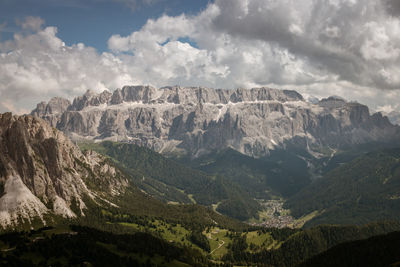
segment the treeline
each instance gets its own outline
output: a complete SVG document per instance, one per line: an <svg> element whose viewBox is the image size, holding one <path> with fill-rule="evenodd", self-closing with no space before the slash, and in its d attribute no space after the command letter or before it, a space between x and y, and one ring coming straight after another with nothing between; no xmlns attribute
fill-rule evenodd
<svg viewBox="0 0 400 267"><path fill-rule="evenodd" d="M50 227L28 232L16 232L0 235L1 252L0 265L5 266L21 266L44 265L66 266L88 264L96 266L109 266L117 264L121 266L135 266L174 265L184 263L194 266L215 266L203 252L210 252L210 246L208 240L200 230L192 230L187 238L202 249L203 253L199 250L172 243L147 233L117 234L87 227L75 225L54 230ZM400 222L383 222L366 225L362 227L352 226L320 226L306 230L282 229L258 229L258 235L270 234L276 244L274 249L252 250L253 243L248 243L246 231L237 232L229 231L226 235L232 241L225 244L228 251L222 258L223 266L242 265L271 266L296 266L303 263L307 266L348 266L364 266L358 263L371 263L373 267L382 264L392 263L399 258L400 233L395 233L384 236L376 236L400 230ZM353 259L356 261L348 261L342 259Z"/></svg>
<svg viewBox="0 0 400 267"><path fill-rule="evenodd" d="M307 223L306 226L312 226L320 224L362 224L373 221L382 220L396 220L400 219L400 200L399 196L400 188L400 148L389 149L367 153L357 158L330 171L322 178L317 180L313 183L288 200L285 204L285 208L290 209L295 217L300 217L311 212L318 210L324 212Z"/></svg>
<svg viewBox="0 0 400 267"><path fill-rule="evenodd" d="M373 237L363 240L359 240L351 242L347 242L336 246L306 261L299 267L317 267L321 266L328 267L334 267L339 266L343 267L364 266L374 266L378 267L385 266L398 266L400 262L400 232L394 232L387 234Z"/></svg>
<svg viewBox="0 0 400 267"><path fill-rule="evenodd" d="M180 224L185 228L192 231L202 231L206 228L218 225L219 227L233 231L240 231L252 229L253 227L231 218L216 213L210 208L199 205L168 205L143 193L136 189L128 190L125 195L118 196L118 201L113 201L120 207L100 207L88 198L85 202L88 208L85 212L85 216L82 216L70 221L69 223L76 223L82 225L90 226L107 231L111 231L115 233L126 232L126 227L118 226L121 222L133 223L147 227L152 227L154 220L158 220L173 225Z"/></svg>
<svg viewBox="0 0 400 267"><path fill-rule="evenodd" d="M299 191L302 188L310 183L310 179L306 162L299 157L299 154L306 158L310 156L301 151L288 147L288 150L271 149L269 157L259 158L255 158L241 154L241 153L232 149L228 149L203 156L196 159L188 158L184 158L178 159L184 164L200 170L212 175L221 175L238 185L242 189L255 198L263 199L267 199L272 196L277 195L288 197Z"/></svg>
<svg viewBox="0 0 400 267"><path fill-rule="evenodd" d="M118 235L86 227L78 226L71 226L69 232L60 234L46 235L43 229L34 233L22 232L5 235L1 235L0 239L4 244L10 248L0 258L0 265L5 266L80 266L84 265L101 266L151 266L172 264L172 261L184 263L194 266L214 266L197 250L184 247L178 247L154 236L144 233L126 234Z"/></svg>
<svg viewBox="0 0 400 267"><path fill-rule="evenodd" d="M378 235L400 230L400 222L382 222L369 224L361 227L355 226L331 226L327 225L303 230L283 230L282 235L278 234L280 230L277 230L274 234L275 237L279 237L280 240L284 239L285 235L290 234L289 237L282 242L279 248L268 250L265 249L259 252L253 253L246 249L248 246L245 235L239 234L234 237L232 242L228 247L228 253L223 257L223 261L232 263L236 265L258 265L262 263L266 266L295 266L316 255L327 250L332 247L341 243L351 241L368 238L372 236ZM372 254L378 258L380 254Z"/></svg>
<svg viewBox="0 0 400 267"><path fill-rule="evenodd" d="M202 249L207 252L210 252L210 245L208 239L199 231L192 231L192 232L189 237L189 240L193 243L197 245Z"/></svg>

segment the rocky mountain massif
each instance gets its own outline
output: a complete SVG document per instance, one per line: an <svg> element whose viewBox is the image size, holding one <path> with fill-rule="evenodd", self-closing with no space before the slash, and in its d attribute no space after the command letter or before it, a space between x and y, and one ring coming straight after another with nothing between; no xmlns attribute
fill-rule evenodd
<svg viewBox="0 0 400 267"><path fill-rule="evenodd" d="M28 115L22 116L14 116L10 113L0 114L0 225L4 227L17 225L22 223L33 224L33 219L38 219L43 223L54 215L70 218L85 214L87 207L86 201L91 200L99 204L114 205L106 199L123 193L128 184L128 180L119 170L112 166L106 158L94 152L89 151L84 154L63 133L52 127L42 119Z"/></svg>
<svg viewBox="0 0 400 267"><path fill-rule="evenodd" d="M190 222L226 225L238 224L239 222L225 217L195 203L207 206L223 201L225 209L221 212L229 215L229 208L236 211L238 206L242 207L242 213L236 212L239 216L251 217L257 213L258 205L249 195L221 177L212 176L183 166L165 158L152 150L135 146L134 144L87 144L83 151L60 131L50 126L46 121L30 115L14 116L10 113L0 114L0 231L10 228L26 229L47 225L55 225L63 221L100 224L108 220L112 213L124 213L128 216L146 216L172 220L176 223ZM99 154L92 150L98 145ZM192 204L187 207L178 203ZM166 205L171 200L175 205Z"/></svg>
<svg viewBox="0 0 400 267"><path fill-rule="evenodd" d="M71 105L67 99L53 98L47 103L41 102L31 114L42 118L75 140L102 140L125 141L148 147L158 152L184 154L195 157L227 148L231 148L249 156L260 157L268 155L271 150L284 147L288 144L299 146L315 154L323 148L335 148L375 141L389 141L399 139L400 127L392 125L387 118L378 113L370 115L368 107L358 103L348 102L336 97L327 98L313 104L308 102L296 91L261 88L231 90L203 88L164 87L159 89L148 86L126 86L111 93L107 91L97 94L89 91L82 96L75 98Z"/></svg>

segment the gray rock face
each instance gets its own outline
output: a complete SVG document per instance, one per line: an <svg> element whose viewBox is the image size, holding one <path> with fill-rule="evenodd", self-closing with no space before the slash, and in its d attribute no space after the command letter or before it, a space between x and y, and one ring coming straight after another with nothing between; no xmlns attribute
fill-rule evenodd
<svg viewBox="0 0 400 267"><path fill-rule="evenodd" d="M88 90L84 95L79 97L75 98L72 105L69 109L78 111L84 109L85 107L92 106L98 106L105 103L109 103L108 102L111 96L111 92L105 91L100 94L96 94L95 92Z"/></svg>
<svg viewBox="0 0 400 267"><path fill-rule="evenodd" d="M72 103L68 100L60 97L53 97L46 105L46 102L42 102L37 105L37 108L32 111L31 114L32 115L43 118L44 119L49 122L51 126L55 127L61 116L68 108L71 104Z"/></svg>
<svg viewBox="0 0 400 267"><path fill-rule="evenodd" d="M21 220L30 221L34 218L40 218L45 223L44 215L58 215L66 217L73 217L84 215L86 207L84 200L85 196L92 199L97 203L105 202L111 196L123 193L128 184L128 180L102 156L92 152L82 153L80 149L76 146L61 132L53 128L42 119L28 115L22 116L14 116L10 113L0 114L0 226L6 227L18 224ZM102 185L95 188L91 184Z"/></svg>
<svg viewBox="0 0 400 267"><path fill-rule="evenodd" d="M307 149L314 147L328 146L334 148L346 145L357 144L373 141L387 141L399 139L399 127L393 125L380 114L369 115L368 107L357 103L350 103L338 97L331 97L314 104L305 101L301 95L295 91L264 88L243 89L231 90L196 87L185 88L181 87L164 87L159 89L148 86L126 86L111 93L106 91L100 94L88 93L76 99L61 115L44 114L37 111L43 109L44 104L40 104L32 114L40 116L74 139L126 141L149 147L159 152L172 153L186 153L194 157L217 150L229 147L247 155L257 157L267 155L271 149L285 146L288 142L295 143Z"/></svg>
<svg viewBox="0 0 400 267"><path fill-rule="evenodd" d="M383 113L383 115L387 116L389 120L392 124L399 125L400 125L400 112L396 111L392 111L388 113Z"/></svg>

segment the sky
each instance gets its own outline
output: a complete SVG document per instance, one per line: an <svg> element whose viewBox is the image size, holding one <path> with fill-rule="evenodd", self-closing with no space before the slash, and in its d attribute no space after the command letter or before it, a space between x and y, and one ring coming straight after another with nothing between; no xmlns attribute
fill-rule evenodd
<svg viewBox="0 0 400 267"><path fill-rule="evenodd" d="M400 111L400 0L394 0L54 0L0 0L0 112L28 113L41 101L48 101L51 97L58 96L72 99L89 89L99 92L106 90L112 91L125 85L151 85L157 87L170 85L199 86L234 89L239 87L248 88L265 86L274 88L298 90L305 98L315 97L321 98L334 95L365 104L375 111Z"/></svg>

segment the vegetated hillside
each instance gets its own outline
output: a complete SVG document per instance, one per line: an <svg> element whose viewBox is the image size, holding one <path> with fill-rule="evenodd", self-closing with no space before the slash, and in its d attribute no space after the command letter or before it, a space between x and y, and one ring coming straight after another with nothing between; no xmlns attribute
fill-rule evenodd
<svg viewBox="0 0 400 267"><path fill-rule="evenodd" d="M249 241L248 235L244 234L237 234L233 236L233 241L228 245L229 250L223 258L224 261L238 265L249 265L282 266L286 267L295 266L316 255L340 243L368 238L374 236L396 231L400 228L400 222L383 222L379 223L372 223L361 227L353 226L337 226L323 225L308 229L303 230L297 229L264 229L259 231L257 235L262 236L263 232L269 232L275 241L269 245L269 249L253 250L254 246ZM371 253L371 254L379 258L379 254ZM353 265L357 267L363 265Z"/></svg>
<svg viewBox="0 0 400 267"><path fill-rule="evenodd" d="M176 159L186 165L213 175L222 175L239 185L243 189L256 198L263 199L268 199L275 196L280 196L284 198L289 198L311 183L311 181L320 178L328 172L364 154L375 150L392 148L398 144L379 142L348 146L337 150L327 147L320 149L317 155L287 142L285 149L276 149L270 151L270 155L266 157L256 158L250 157L232 149L227 149L195 158L181 157ZM315 146L314 151L319 149Z"/></svg>
<svg viewBox="0 0 400 267"><path fill-rule="evenodd" d="M27 115L21 116L14 116L10 113L0 114L0 231L37 228L46 225L56 225L63 221L81 222L90 225L95 224L99 227L108 222L101 212L106 211L113 214L124 214L128 216L145 216L151 219L156 217L199 227L218 224L222 227L232 228L241 225L239 222L216 213L209 208L198 205L168 205L144 193L134 186L128 173L118 168L113 160L90 150L83 152L61 132L51 127L42 119Z"/></svg>
<svg viewBox="0 0 400 267"><path fill-rule="evenodd" d="M400 146L400 142L386 142L383 140L380 142L371 142L362 144L347 146L335 150L328 148L331 153L317 160L315 166L319 175L324 175L330 171L363 155L367 153L382 150L389 150Z"/></svg>
<svg viewBox="0 0 400 267"><path fill-rule="evenodd" d="M81 144L82 149L92 149L111 158L132 177L134 183L140 188L149 194L164 201L170 201L182 203L196 203L209 206L209 205L219 203L217 210L222 213L241 220L245 220L256 215L259 208L258 203L252 199L248 193L221 175L212 176L200 171L191 169L173 160L168 159L157 153L149 149L131 144L121 143L104 142L100 143L89 143Z"/></svg>
<svg viewBox="0 0 400 267"><path fill-rule="evenodd" d="M333 267L340 266L344 267L363 266L374 266L378 267L385 266L400 266L400 232L393 232L383 235L376 236L363 240L359 240L340 244L306 261L299 266L304 267L311 267L316 266Z"/></svg>
<svg viewBox="0 0 400 267"><path fill-rule="evenodd" d="M400 219L400 149L396 148L368 153L327 173L324 177L316 181L288 200L285 206L291 210L293 215L298 217L317 210L321 213L306 224L309 226L322 223L341 224L359 224L384 219Z"/></svg>
<svg viewBox="0 0 400 267"><path fill-rule="evenodd" d="M197 229L202 229L207 227L216 226L237 231L241 231L250 227L250 226L232 218L214 212L211 208L196 204L167 204L149 195L142 192L137 188L132 186L128 188L125 194L118 197L113 201L117 206L100 207L92 203L84 217L80 217L72 221L79 224L106 230L110 230L110 223L129 223L139 221L150 221L155 219L170 223L184 225L188 230Z"/></svg>
<svg viewBox="0 0 400 267"><path fill-rule="evenodd" d="M98 230L92 228L77 226L71 226L64 229L60 229L48 227L29 232L17 232L0 235L0 246L3 252L0 261L0 266L195 266L212 265L200 251L186 247L181 247L147 233L121 234L115 234Z"/></svg>
<svg viewBox="0 0 400 267"><path fill-rule="evenodd" d="M267 266L295 266L336 245L344 242L363 239L373 236L400 230L400 224L394 222L376 223L360 227L350 226L321 226L307 230L295 229L270 229L262 228L243 231L232 231L214 226L199 230L189 230L178 224L171 224L156 220L148 220L143 218L130 223L109 223L112 227L112 233L88 227L72 225L68 226L48 227L28 232L17 232L0 235L0 248L2 252L0 264L10 266L53 265L66 266L86 264L97 266L147 266L151 265L172 266L213 266L217 263L226 266L236 265ZM370 256L379 257L382 250L371 251ZM386 248L394 249L386 244ZM133 231L127 233L128 228Z"/></svg>
<svg viewBox="0 0 400 267"><path fill-rule="evenodd" d="M297 192L311 182L307 162L302 158L312 158L306 151L297 149L293 146L291 149L283 150L271 150L269 157L257 158L249 157L234 150L228 149L194 159L182 158L179 160L183 163L213 175L222 175L228 179L238 184L244 190L256 198L264 199L268 199L276 195L286 197L290 196Z"/></svg>

